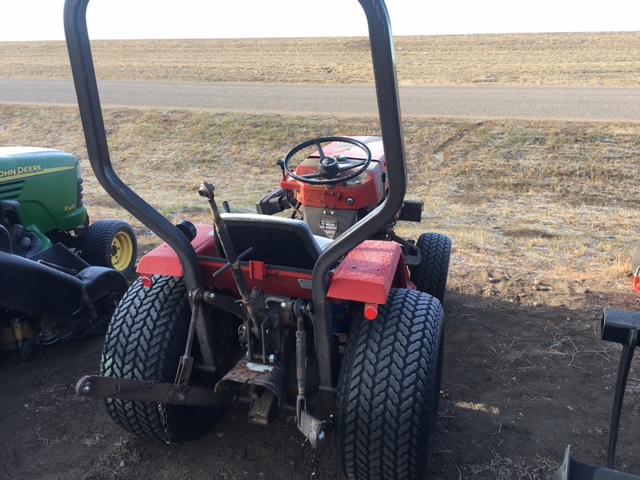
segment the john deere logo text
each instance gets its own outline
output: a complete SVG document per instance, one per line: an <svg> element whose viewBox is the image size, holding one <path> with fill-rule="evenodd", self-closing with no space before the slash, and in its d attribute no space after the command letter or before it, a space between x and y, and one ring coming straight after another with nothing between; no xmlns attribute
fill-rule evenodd
<svg viewBox="0 0 640 480"><path fill-rule="evenodd" d="M12 169L0 170L0 178L5 178L17 176L39 172L43 170L42 164L37 164L39 165L23 166Z"/></svg>

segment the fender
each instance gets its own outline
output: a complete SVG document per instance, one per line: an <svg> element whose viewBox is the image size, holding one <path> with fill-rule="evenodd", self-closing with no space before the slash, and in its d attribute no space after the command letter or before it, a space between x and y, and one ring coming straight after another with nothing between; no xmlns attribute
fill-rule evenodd
<svg viewBox="0 0 640 480"><path fill-rule="evenodd" d="M333 300L342 301L346 300L360 302L374 306L386 304L390 288L415 288L409 280L400 245L392 241L367 240L351 251L338 267L332 278L327 297ZM183 277L183 271L178 255L164 242L144 256L138 264L137 271L142 276L158 275ZM212 225L196 225L197 234L192 243L198 256L219 257L213 236Z"/></svg>
<svg viewBox="0 0 640 480"><path fill-rule="evenodd" d="M55 318L65 318L105 294L116 293L122 295L127 289L127 281L120 272L106 267L88 266L76 275L64 272L52 266L6 252L0 251L0 307L15 310L31 315L44 315Z"/></svg>
<svg viewBox="0 0 640 480"><path fill-rule="evenodd" d="M377 305L384 305L387 301L390 288L413 288L409 281L400 245L394 242L377 240L367 240L352 250L340 264L332 278L328 291L327 297L333 300L348 300L369 304L377 310Z"/></svg>
<svg viewBox="0 0 640 480"><path fill-rule="evenodd" d="M241 267L250 288L259 288L267 294L299 298L311 299L311 271L300 268L287 268L267 265L263 261L253 261L242 262ZM198 257L205 280L207 286L236 291L236 284L229 270L214 278L215 274L226 264L227 260L222 258L217 247L211 223L204 225L195 225L197 232L191 243ZM153 275L183 277L184 275L180 259L173 249L168 244L163 243L144 256L138 264L137 271L142 277L149 277Z"/></svg>
<svg viewBox="0 0 640 480"><path fill-rule="evenodd" d="M183 277L184 273L180 260L175 251L167 243L162 243L143 257L138 264L137 271L140 275L144 276L157 275ZM197 255L205 255L215 257L219 256L215 244L213 237L213 228L211 224L199 224L195 225L198 233L191 243Z"/></svg>

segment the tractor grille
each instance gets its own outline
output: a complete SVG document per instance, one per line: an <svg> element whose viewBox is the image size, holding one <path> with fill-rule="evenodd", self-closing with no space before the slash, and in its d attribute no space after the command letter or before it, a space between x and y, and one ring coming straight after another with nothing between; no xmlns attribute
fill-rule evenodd
<svg viewBox="0 0 640 480"><path fill-rule="evenodd" d="M0 183L0 200L13 200L18 198L24 186L24 180L14 180Z"/></svg>
<svg viewBox="0 0 640 480"><path fill-rule="evenodd" d="M78 198L77 207L79 208L83 206L83 200L82 202L83 196L83 179L79 178L77 182L78 194Z"/></svg>

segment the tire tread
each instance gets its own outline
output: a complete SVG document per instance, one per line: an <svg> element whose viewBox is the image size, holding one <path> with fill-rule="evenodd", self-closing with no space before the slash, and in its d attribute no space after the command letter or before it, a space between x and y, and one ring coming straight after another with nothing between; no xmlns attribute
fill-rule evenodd
<svg viewBox="0 0 640 480"><path fill-rule="evenodd" d="M338 409L337 414L338 448L345 474L352 479L416 479L425 477L428 466L429 446L433 438L437 413L436 366L443 315L440 303L429 295L412 290L392 289L387 304L381 308L377 320L354 319L343 361L338 388Z"/></svg>
<svg viewBox="0 0 640 480"><path fill-rule="evenodd" d="M106 376L147 381L173 382L178 365L179 349L184 347L188 324L189 306L183 279L171 277L154 277L154 283L151 289L144 288L140 280L136 281L124 296L115 312L106 335L101 361L101 375ZM166 440L165 426L161 418L158 404L152 403L106 398L105 403L109 414L117 424L134 435L161 440Z"/></svg>
<svg viewBox="0 0 640 480"><path fill-rule="evenodd" d="M419 290L433 296L443 303L445 295L452 243L449 237L436 233L426 233L419 236L416 246L420 250L421 260L419 264L410 267L411 279Z"/></svg>

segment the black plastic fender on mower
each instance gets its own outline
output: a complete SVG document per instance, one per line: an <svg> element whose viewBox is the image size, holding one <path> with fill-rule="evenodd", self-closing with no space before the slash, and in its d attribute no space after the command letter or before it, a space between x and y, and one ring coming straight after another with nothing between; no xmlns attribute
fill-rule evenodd
<svg viewBox="0 0 640 480"><path fill-rule="evenodd" d="M28 259L12 253L9 242L9 234L5 227L0 225L0 297L0 331L2 335L2 349L18 349L23 360L28 361L39 356L43 347L59 341L92 333L103 333L107 322L128 286L126 279L121 273L111 268L91 266L61 245L55 245L41 254ZM49 256L56 258L56 264L49 262ZM64 267L60 265L60 258L66 258Z"/></svg>
<svg viewBox="0 0 640 480"><path fill-rule="evenodd" d="M220 409L235 402L249 403L249 421L267 426L279 409L294 412L298 428L314 448L324 442L329 427L335 427L339 457L346 475L356 479L415 479L427 477L435 434L443 351L444 315L441 302L445 294L451 243L445 236L428 232L413 243L398 236L393 229L398 221L419 221L423 204L404 200L406 188L405 156L391 31L386 8L382 0L360 0L368 21L382 137L329 137L310 140L294 148L281 163L281 187L257 202L258 214L220 213L212 185L204 181L198 191L212 211L213 225L194 225L186 221L174 226L120 181L111 164L86 23L87 0L65 1L65 32L91 166L107 193L166 242L142 258L137 270L141 276L128 290L114 314L107 333L101 360L101 375L82 377L76 387L77 394L103 398L114 421L132 434L166 442L189 440L205 433L215 421ZM309 404L321 392L335 397L335 421L314 416Z"/></svg>
<svg viewBox="0 0 640 480"><path fill-rule="evenodd" d="M82 201L82 181L79 162L75 156L58 150L32 147L0 147L0 350L18 350L24 360L33 359L41 353L42 347L60 340L103 331L118 302L127 289L126 277L135 269L137 245L134 231L127 222L116 220L101 220L90 224L87 211Z"/></svg>

